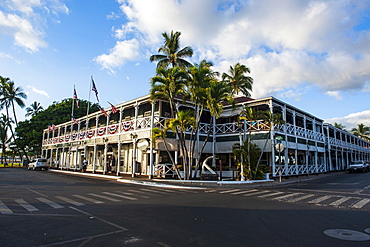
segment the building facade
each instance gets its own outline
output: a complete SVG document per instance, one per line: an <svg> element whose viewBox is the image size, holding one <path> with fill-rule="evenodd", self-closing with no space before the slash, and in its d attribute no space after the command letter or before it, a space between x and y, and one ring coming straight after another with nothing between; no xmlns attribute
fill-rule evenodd
<svg viewBox="0 0 370 247"><path fill-rule="evenodd" d="M206 110L203 114L197 135L198 147L202 146L204 140L208 139L201 159L206 159L209 155L213 157L212 166L216 165L216 156L222 167L235 168L236 166L233 155L233 148L235 144L240 142L249 136L264 152L261 163L268 166L273 177L323 173L330 171L346 170L351 161L358 160L370 160L370 143L345 131L337 128L312 115L273 97L254 99L241 97L236 99L237 103L236 107L225 106L222 114L218 119L212 118ZM72 121L57 125L53 130L45 129L43 133L42 156L49 159L51 165L56 166L60 169L75 170L80 170L84 159L88 161L87 170L98 173L128 174L153 176L170 172L169 166L158 165L171 163L169 156L163 141L157 140L153 143L151 139L152 128L164 128L165 121L170 117L170 107L168 102L162 101L151 102L148 95L116 105L117 112L113 113L111 109L107 109L107 117L101 112L96 112L77 119L78 123ZM237 117L245 106L261 111L268 111L281 114L285 123L271 127L263 120L239 122ZM180 161L176 135L167 135L168 150L173 156L176 163ZM191 104L178 100L177 105L178 109L192 108Z"/></svg>

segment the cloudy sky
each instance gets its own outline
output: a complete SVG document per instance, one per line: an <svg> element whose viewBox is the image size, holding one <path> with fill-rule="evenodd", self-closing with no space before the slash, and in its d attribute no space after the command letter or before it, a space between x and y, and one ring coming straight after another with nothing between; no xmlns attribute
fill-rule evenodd
<svg viewBox="0 0 370 247"><path fill-rule="evenodd" d="M90 78L93 74L103 107L109 107L107 101L116 104L148 94L149 80L155 73L156 64L148 62L150 55L155 54L163 42L161 32L181 31L181 47L191 46L195 53L190 62L197 63L204 59L214 62L214 69L222 73L227 71L229 66L239 62L248 66L254 79L252 98L274 96L329 122L339 122L349 129L360 123L370 125L370 4L368 0L241 0L237 1L225 0L66 0L2 0L0 4L0 75L11 79L27 93L26 106L38 100L45 108L53 102L72 96L74 84L79 98L88 99ZM18 110L19 115L24 115L24 110Z"/></svg>

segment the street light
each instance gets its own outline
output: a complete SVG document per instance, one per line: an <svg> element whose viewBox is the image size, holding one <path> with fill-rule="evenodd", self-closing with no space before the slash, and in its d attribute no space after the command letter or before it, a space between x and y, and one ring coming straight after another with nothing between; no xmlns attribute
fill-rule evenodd
<svg viewBox="0 0 370 247"><path fill-rule="evenodd" d="M240 149L241 150L243 145L242 134L244 123L239 121L238 124L239 133ZM242 152L240 152L241 171L241 181L245 181L244 171L243 156Z"/></svg>
<svg viewBox="0 0 370 247"><path fill-rule="evenodd" d="M135 133L131 133L130 136L133 141L133 149L134 147L133 154L133 162L132 173L132 177L135 177L136 160L136 156L137 142L136 142L138 135Z"/></svg>

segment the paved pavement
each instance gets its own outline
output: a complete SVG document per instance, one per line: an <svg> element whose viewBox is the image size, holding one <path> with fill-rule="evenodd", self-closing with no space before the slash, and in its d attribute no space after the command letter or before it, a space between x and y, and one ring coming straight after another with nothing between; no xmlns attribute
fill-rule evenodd
<svg viewBox="0 0 370 247"><path fill-rule="evenodd" d="M184 180L164 179L158 178L150 179L146 176L131 177L130 175L123 175L119 176L113 175L105 175L97 173L93 174L88 172L84 173L80 172L52 169L49 171L55 172L79 176L92 177L115 180L119 182L126 183L157 187L177 188L182 189L196 189L219 188L229 188L252 187L269 187L287 184L292 183L297 183L310 180L318 179L329 176L333 176L341 174L345 172L336 172L321 174L296 176L292 177L284 178L278 179L280 178L265 180L237 181L216 181Z"/></svg>

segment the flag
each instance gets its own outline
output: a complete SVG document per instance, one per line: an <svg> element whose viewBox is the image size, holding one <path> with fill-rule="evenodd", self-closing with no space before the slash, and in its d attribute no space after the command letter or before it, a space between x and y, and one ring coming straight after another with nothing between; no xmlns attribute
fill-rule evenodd
<svg viewBox="0 0 370 247"><path fill-rule="evenodd" d="M77 100L76 101L76 105L78 109L79 107L79 101L76 90L74 87L74 90L73 99Z"/></svg>
<svg viewBox="0 0 370 247"><path fill-rule="evenodd" d="M112 104L109 102L108 103L110 104L112 111L112 112L114 115L117 111L116 107Z"/></svg>
<svg viewBox="0 0 370 247"><path fill-rule="evenodd" d="M72 117L72 121L76 124L78 124L79 123L77 119L73 116Z"/></svg>
<svg viewBox="0 0 370 247"><path fill-rule="evenodd" d="M95 83L92 76L91 75L92 85L92 91L94 91L98 102L99 102L98 93Z"/></svg>
<svg viewBox="0 0 370 247"><path fill-rule="evenodd" d="M108 115L106 111L99 105L98 106L100 110L104 115L105 116L107 117Z"/></svg>

